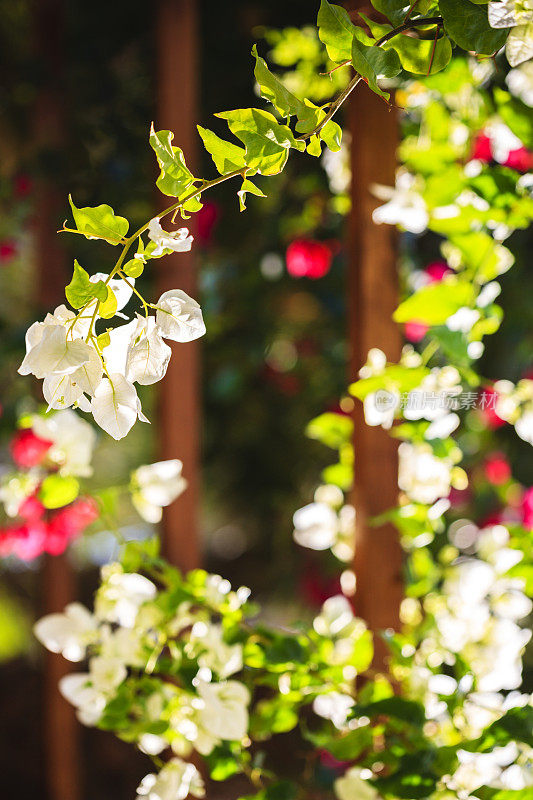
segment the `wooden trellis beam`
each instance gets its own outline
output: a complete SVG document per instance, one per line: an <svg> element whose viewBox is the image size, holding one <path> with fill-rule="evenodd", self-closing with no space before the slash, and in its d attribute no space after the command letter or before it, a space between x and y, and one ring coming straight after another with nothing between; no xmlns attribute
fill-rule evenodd
<svg viewBox="0 0 533 800"><path fill-rule="evenodd" d="M178 458L183 461L188 487L184 494L165 510L163 523L165 553L171 562L185 570L199 566L201 558L199 536L201 391L199 371L200 349L198 342L172 344L173 353L165 379L161 384L157 422L159 430L159 455L161 459ZM157 115L156 122L158 129L169 129L175 133L175 144L183 150L188 166L194 171L196 159L196 140L198 65L198 13L196 0L160 0L158 11L157 40ZM192 252L172 254L158 261L158 289L161 293L170 289L179 288L196 298L197 293L194 246ZM194 231L194 215L184 224L178 216L176 227L185 225ZM169 206L172 200L159 196L158 202L162 208L166 200Z"/></svg>
<svg viewBox="0 0 533 800"><path fill-rule="evenodd" d="M354 378L366 360L368 350L373 347L381 348L390 360L398 360L401 346L400 332L391 317L397 303L397 236L394 227L372 224L372 212L379 203L371 192L372 183L394 185L398 136L398 121L394 106L390 107L364 85L360 85L352 95L349 110L349 123L352 139L352 208L349 220L349 335L351 347L350 378ZM365 424L362 404L357 400L354 412L355 483L352 499L357 511L355 569L357 580L355 600L357 613L365 619L374 632L397 626L399 606L402 597L401 550L396 529L391 525L372 527L370 519L397 504L397 445L387 432L378 427L370 427ZM382 663L386 651L381 641L376 636L376 665Z"/></svg>

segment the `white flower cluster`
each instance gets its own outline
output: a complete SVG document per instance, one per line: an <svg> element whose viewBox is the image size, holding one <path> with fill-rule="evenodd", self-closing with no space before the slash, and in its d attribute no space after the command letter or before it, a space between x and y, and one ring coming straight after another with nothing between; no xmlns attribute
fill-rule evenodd
<svg viewBox="0 0 533 800"><path fill-rule="evenodd" d="M331 720L337 729L345 729L349 714L356 701L349 692L353 689L353 680L358 672L349 664L358 640L368 631L364 621L355 616L350 601L343 595L337 595L325 600L320 613L313 621L313 627L317 634L330 640L332 646L328 661L333 665L345 665L343 672L346 678L345 691L325 691L317 695L313 702L313 711L320 717Z"/></svg>
<svg viewBox="0 0 533 800"><path fill-rule="evenodd" d="M158 589L153 582L141 574L125 572L119 563L113 563L102 568L102 581L96 595L94 614L78 603L71 603L62 614L50 614L35 624L35 635L48 649L76 663L88 658L88 671L65 676L60 682L60 692L76 707L79 720L89 726L98 724L109 704L127 681L138 675L157 673L156 662L166 646L171 649L173 665L179 665L182 658L197 665L197 673L192 682L194 689L181 688L179 681L161 676L146 700L143 721L148 729L142 732L142 723L138 727L137 745L144 752L155 755L170 747L177 757L168 762L159 774L146 776L137 790L139 798L151 800L185 798L189 792L198 797L203 796L203 785L194 767L180 759L190 755L193 749L206 756L223 741L240 741L247 735L250 693L244 684L229 677L243 669L243 649L240 643L226 644L222 624L216 621L217 610L224 604L235 611L248 599L249 590L244 587L233 593L228 582L216 575L206 576L204 605L184 600L170 617L166 617L158 603ZM163 720L169 724L160 735L149 731L150 726ZM142 706L137 702L129 713L135 715Z"/></svg>
<svg viewBox="0 0 533 800"><path fill-rule="evenodd" d="M424 602L425 609L436 619L414 654L414 663L406 675L412 693L424 701L427 719L432 720L433 732L445 741L458 733L467 740L473 740L480 736L484 729L511 709L532 705L532 697L516 690L522 683L522 653L532 633L516 624L532 612L533 603L524 593L523 581L505 574L524 557L522 552L509 547L509 533L504 526L499 525L478 531L474 555L461 558L449 568L440 593L429 595ZM504 789L522 789L533 784L533 750L525 745L512 742L504 747L496 747L489 753L480 753L458 750L459 766L446 782L464 800L482 786ZM458 660L469 670L460 680L437 670L452 671ZM462 696L465 700L450 712L445 698ZM421 622L415 609L411 608L411 625ZM408 598L403 605L416 606L418 602Z"/></svg>
<svg viewBox="0 0 533 800"><path fill-rule="evenodd" d="M93 296L76 315L63 304L41 322L33 323L26 333L26 355L19 369L21 375L32 374L43 381L43 394L50 409L63 409L74 406L91 413L98 424L115 439L122 439L138 419L147 423L134 384L149 385L161 380L165 375L172 351L165 341L188 342L204 335L205 328L199 304L180 289L164 292L154 306L143 301L145 314L96 336L95 325L100 318L100 301ZM190 250L192 239L185 228L173 233L164 232L156 218L149 223L149 236L156 245L157 253ZM97 274L90 277L91 282L103 282L116 302L115 313L120 314L135 290L133 278L117 279L105 274ZM154 315L148 315L148 307L156 310Z"/></svg>
<svg viewBox="0 0 533 800"><path fill-rule="evenodd" d="M339 487L332 485L322 485L315 491L314 502L299 509L293 514L293 522L294 526L293 537L298 545L315 550L322 550L331 549L334 555L341 561L348 562L353 558L355 546L355 510L352 505L344 504L344 495Z"/></svg>
<svg viewBox="0 0 533 800"><path fill-rule="evenodd" d="M498 381L493 385L497 395L496 412L500 418L514 425L516 432L520 438L533 446L533 379L522 379L515 386L511 381L503 380Z"/></svg>
<svg viewBox="0 0 533 800"><path fill-rule="evenodd" d="M511 28L506 43L506 55L511 66L515 67L533 57L533 0L490 0L488 7L489 24L495 29L506 28Z"/></svg>
<svg viewBox="0 0 533 800"><path fill-rule="evenodd" d="M144 520L150 523L158 523L162 517L162 508L167 506L180 496L187 487L187 482L182 475L182 462L177 459L173 459L140 466L132 473L130 486L132 501L137 511Z"/></svg>
<svg viewBox="0 0 533 800"><path fill-rule="evenodd" d="M422 504L431 505L439 499L448 497L451 488L454 464L450 458L443 458L435 456L429 444L413 444L409 442L402 442L398 448L399 460L398 483L400 489L413 501Z"/></svg>

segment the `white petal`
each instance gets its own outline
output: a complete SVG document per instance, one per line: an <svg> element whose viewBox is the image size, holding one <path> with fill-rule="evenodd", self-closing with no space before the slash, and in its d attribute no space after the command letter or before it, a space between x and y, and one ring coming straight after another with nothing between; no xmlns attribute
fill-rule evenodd
<svg viewBox="0 0 533 800"><path fill-rule="evenodd" d="M128 380L137 382L142 385L150 385L162 379L166 372L172 353L171 348L164 342L155 326L155 319L151 317L145 320L139 319L136 339L129 347L126 364L126 376Z"/></svg>
<svg viewBox="0 0 533 800"><path fill-rule="evenodd" d="M516 25L515 4L515 0L490 0L488 7L488 14L489 24L494 28L507 28Z"/></svg>
<svg viewBox="0 0 533 800"><path fill-rule="evenodd" d="M118 440L125 437L136 421L138 414L138 398L134 386L119 373L112 373L109 378L104 378L96 390L91 405L91 409L95 420L109 435Z"/></svg>
<svg viewBox="0 0 533 800"><path fill-rule="evenodd" d="M506 55L510 65L514 67L533 58L533 21L526 24L518 25L511 30L508 37L506 45Z"/></svg>
<svg viewBox="0 0 533 800"><path fill-rule="evenodd" d="M156 321L162 336L168 339L180 342L188 342L203 336L206 330L200 306L196 301L181 290L177 289L168 291L162 294L157 303Z"/></svg>

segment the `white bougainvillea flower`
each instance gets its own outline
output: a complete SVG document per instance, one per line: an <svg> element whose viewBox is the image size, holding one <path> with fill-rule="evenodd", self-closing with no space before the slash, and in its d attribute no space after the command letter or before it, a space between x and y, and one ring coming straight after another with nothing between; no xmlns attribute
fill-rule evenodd
<svg viewBox="0 0 533 800"><path fill-rule="evenodd" d="M61 474L68 474L81 477L89 477L93 471L91 465L92 457L96 441L96 434L92 426L73 411L68 409L51 414L32 416L32 428L38 437L54 442L47 456L58 465Z"/></svg>
<svg viewBox="0 0 533 800"><path fill-rule="evenodd" d="M397 176L395 188L379 185L372 185L372 191L379 199L389 201L375 209L372 215L375 224L385 224L398 225L405 230L419 235L428 227L429 217L425 201L416 187L416 178L405 170L400 170Z"/></svg>
<svg viewBox="0 0 533 800"><path fill-rule="evenodd" d="M440 498L448 496L450 491L452 465L447 459L435 457L429 447L424 445L416 445L403 441L399 448L399 463L398 484L400 489L416 502L430 505Z"/></svg>
<svg viewBox="0 0 533 800"><path fill-rule="evenodd" d="M107 433L117 440L125 437L138 418L142 421L147 421L142 413L138 396L134 386L122 375L118 373L112 373L108 378L104 378L97 388L91 403L91 410L95 420Z"/></svg>
<svg viewBox="0 0 533 800"><path fill-rule="evenodd" d="M198 730L198 738L195 742L195 748L204 755L210 753L218 740L239 741L248 733L248 707L250 700L250 695L246 686L238 681L230 680L217 683L208 683L200 680L197 688L199 699L196 719Z"/></svg>
<svg viewBox="0 0 533 800"><path fill-rule="evenodd" d="M179 342L188 342L196 339L204 335L206 331L200 306L194 299L190 297L182 290L177 289L164 292L156 303L156 321L161 335L165 338Z"/></svg>
<svg viewBox="0 0 533 800"><path fill-rule="evenodd" d="M18 371L22 375L32 374L41 379L51 375L63 375L70 374L89 361L91 356L91 348L81 339L67 340L67 328L56 324L48 325L43 322L44 328L40 330L41 334L39 340L29 351L25 357Z"/></svg>
<svg viewBox="0 0 533 800"><path fill-rule="evenodd" d="M349 695L334 691L324 694L318 695L313 702L313 710L317 715L330 720L336 728L340 729L346 724L349 711L350 711L354 704L353 698Z"/></svg>
<svg viewBox="0 0 533 800"><path fill-rule="evenodd" d="M176 252L183 252L191 250L193 239L187 228L181 228L172 232L165 231L161 226L159 217L155 217L150 222L148 226L148 237L157 245L153 252L153 256L158 256L163 254L165 250L170 250Z"/></svg>
<svg viewBox="0 0 533 800"><path fill-rule="evenodd" d="M162 379L166 373L172 353L171 349L162 338L154 317L144 318L137 314L137 326L130 341L126 358L126 377L129 381L138 383L142 385L150 385Z"/></svg>
<svg viewBox="0 0 533 800"><path fill-rule="evenodd" d="M533 61L529 61L509 71L506 77L506 83L511 93L517 97L529 107L533 107Z"/></svg>
<svg viewBox="0 0 533 800"><path fill-rule="evenodd" d="M34 633L38 640L50 651L56 653L61 653L65 659L74 662L83 660L86 654L87 646L95 642L98 636L98 625L92 613L80 603L75 602L66 606L64 613L56 613L44 616L34 625Z"/></svg>
<svg viewBox="0 0 533 800"><path fill-rule="evenodd" d="M97 592L95 604L95 615L99 620L116 623L126 628L133 628L135 624L139 610L144 603L154 599L157 592L156 586L147 578L137 573L124 573L119 564L111 564L103 567L101 572L102 582Z"/></svg>
<svg viewBox="0 0 533 800"><path fill-rule="evenodd" d="M107 703L114 695L118 686L124 681L128 674L126 668L120 659L111 659L97 656L89 660L89 673L78 673L65 676L59 682L59 690L67 700L77 708L77 717L83 725L90 726L97 724Z"/></svg>
<svg viewBox="0 0 533 800"><path fill-rule="evenodd" d="M355 797L358 800L378 800L379 794L375 787L366 779L362 777L367 773L370 778L371 774L369 770L362 770L357 767L352 767L340 778L335 781L334 788L338 800L354 800Z"/></svg>
<svg viewBox="0 0 533 800"><path fill-rule="evenodd" d="M489 24L494 28L512 28L506 41L506 56L511 66L515 67L527 61L533 57L533 0L490 0L488 7Z"/></svg>
<svg viewBox="0 0 533 800"><path fill-rule="evenodd" d="M297 544L315 550L325 550L330 548L336 543L338 524L337 514L328 504L315 502L298 509L293 516L293 522L294 526L293 537Z"/></svg>
<svg viewBox="0 0 533 800"><path fill-rule="evenodd" d="M194 624L191 631L189 642L186 649L187 653L190 657L197 657L200 667L213 671L222 679L226 678L242 669L243 663L243 648L241 644L230 645L224 642L222 626L199 621Z"/></svg>
<svg viewBox="0 0 533 800"><path fill-rule="evenodd" d="M132 473L132 500L138 512L147 522L156 523L160 521L162 516L162 508L167 506L175 500L187 487L187 483L182 474L182 463L178 458L141 466Z"/></svg>
<svg viewBox="0 0 533 800"><path fill-rule="evenodd" d="M463 307L458 310L446 320L446 327L452 331L458 331L468 333L480 317L480 312L476 309L472 309L467 307Z"/></svg>
<svg viewBox="0 0 533 800"><path fill-rule="evenodd" d="M126 324L118 326L109 331L110 343L102 351L108 373L115 373L126 374L126 363L129 349L134 339L138 324L136 319Z"/></svg>
<svg viewBox="0 0 533 800"><path fill-rule="evenodd" d="M205 787L200 774L194 765L179 758L171 758L161 769L157 775L152 773L145 776L137 788L137 800L185 800L189 795L199 798L205 797Z"/></svg>
<svg viewBox="0 0 533 800"><path fill-rule="evenodd" d="M453 775L448 785L455 790L469 795L482 786L493 784L500 776L502 772L502 767L507 766L515 760L518 754L518 749L515 742L511 742L503 747L496 747L488 753L473 752L459 749L457 755L460 765Z"/></svg>
<svg viewBox="0 0 533 800"><path fill-rule="evenodd" d="M313 620L313 626L317 633L322 636L334 637L345 634L355 619L351 603L344 595L336 595L326 600L323 605L320 614Z"/></svg>
<svg viewBox="0 0 533 800"><path fill-rule="evenodd" d="M96 725L100 718L105 708L107 701L106 697L97 689L91 684L89 673L74 673L62 677L59 682L59 690L65 699L73 705L77 710L77 716L80 722L85 725L90 727Z"/></svg>
<svg viewBox="0 0 533 800"><path fill-rule="evenodd" d="M381 390L368 394L364 399L363 403L365 419L366 424L370 426L377 426L381 425L384 429L389 429L392 425L395 419L396 411L400 404L400 396L398 392L394 392L381 389Z"/></svg>
<svg viewBox="0 0 533 800"><path fill-rule="evenodd" d="M81 395L85 393L92 397L101 381L102 375L102 360L94 348L90 347L89 360L74 372L67 375L51 375L46 377L43 382L43 395L48 404L48 409L64 409L69 407L80 400Z"/></svg>

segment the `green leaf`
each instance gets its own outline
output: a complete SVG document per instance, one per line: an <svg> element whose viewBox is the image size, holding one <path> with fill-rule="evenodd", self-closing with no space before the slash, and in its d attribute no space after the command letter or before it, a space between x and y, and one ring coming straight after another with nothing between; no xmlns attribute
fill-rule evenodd
<svg viewBox="0 0 533 800"><path fill-rule="evenodd" d="M447 319L461 307L470 305L474 298L474 288L470 282L457 280L454 276L441 282L424 286L400 304L393 315L393 319L400 323L414 321L425 323L429 325L440 325L445 323Z"/></svg>
<svg viewBox="0 0 533 800"><path fill-rule="evenodd" d="M456 251L460 256L462 264L471 276L489 281L506 272L514 264L514 257L510 250L496 241L488 233L481 231L476 231L465 234L456 235L450 238L450 242L445 246L446 252Z"/></svg>
<svg viewBox="0 0 533 800"><path fill-rule="evenodd" d="M397 696L393 696L362 706L355 706L356 716L371 716L369 717L384 715L399 719L414 725L422 725L426 719L425 713L423 705L416 701Z"/></svg>
<svg viewBox="0 0 533 800"><path fill-rule="evenodd" d="M380 47L365 45L354 38L352 44L352 64L355 70L365 79L369 86L376 94L388 100L390 94L380 89L377 82L377 77L394 77L400 72L401 68L400 62L396 53L393 49L388 51Z"/></svg>
<svg viewBox="0 0 533 800"><path fill-rule="evenodd" d="M62 476L58 474L53 474L46 477L43 481L39 490L39 498L43 504L47 509L55 509L63 507L69 504L75 500L79 493L79 483L77 479L71 476Z"/></svg>
<svg viewBox="0 0 533 800"><path fill-rule="evenodd" d="M143 562L154 560L159 554L160 542L157 536L141 541L129 541L123 546L120 557L120 562L125 572L138 572Z"/></svg>
<svg viewBox="0 0 533 800"><path fill-rule="evenodd" d="M452 53L452 46L447 36L441 36L435 43L434 34L436 30L433 25L430 38L420 38L408 35L397 35L380 47L386 51L392 50L397 53L402 67L407 71L416 74L431 74L441 71L449 63ZM379 39L393 30L391 26L377 23L361 14L370 28L374 36Z"/></svg>
<svg viewBox="0 0 533 800"><path fill-rule="evenodd" d="M283 781L272 784L254 795L249 795L245 797L240 797L239 800L295 800L297 793L296 785L289 781Z"/></svg>
<svg viewBox="0 0 533 800"><path fill-rule="evenodd" d="M533 115L530 108L516 98L514 98L507 92L495 86L494 94L497 110L503 120L515 135L519 138L526 148L533 149Z"/></svg>
<svg viewBox="0 0 533 800"><path fill-rule="evenodd" d="M106 330L105 332L98 335L96 340L99 348L101 350L106 347L111 343L110 333Z"/></svg>
<svg viewBox="0 0 533 800"><path fill-rule="evenodd" d="M452 39L465 51L473 51L478 54L485 55L492 55L504 45L508 34L506 29L495 29L491 27L488 20L487 9L468 0L439 0L439 9L444 21L445 29Z"/></svg>
<svg viewBox="0 0 533 800"><path fill-rule="evenodd" d="M133 258L126 262L126 263L122 268L122 272L127 276L135 279L139 277L143 273L144 269L144 264L141 259Z"/></svg>
<svg viewBox="0 0 533 800"><path fill-rule="evenodd" d="M117 300L115 295L112 289L107 285L107 294L106 298L103 303L100 304L99 309L99 313L101 317L105 319L109 319L113 317L117 310Z"/></svg>
<svg viewBox="0 0 533 800"><path fill-rule="evenodd" d="M223 175L245 167L245 152L244 148L220 138L213 132L198 125L197 128L202 139L206 150L211 156L219 173Z"/></svg>
<svg viewBox="0 0 533 800"><path fill-rule="evenodd" d="M108 294L108 289L102 279L95 283L91 282L88 274L75 259L74 266L73 276L70 283L66 286L65 291L66 299L74 309L78 309L82 307L94 298L104 302Z"/></svg>
<svg viewBox="0 0 533 800"><path fill-rule="evenodd" d="M333 120L329 120L320 131L320 137L332 152L340 151L342 135L342 128Z"/></svg>
<svg viewBox="0 0 533 800"><path fill-rule="evenodd" d="M261 96L271 102L281 116L288 117L292 115L299 116L305 104L285 87L281 82L269 69L265 60L258 55L257 48L255 44L252 49L252 54L255 58L256 62L254 70L254 75L260 88Z"/></svg>
<svg viewBox="0 0 533 800"><path fill-rule="evenodd" d="M419 385L430 371L425 367L408 367L401 364L390 364L385 368L383 372L368 378L358 380L349 386L349 393L361 400L364 400L366 396L381 389L403 393L410 391Z"/></svg>
<svg viewBox="0 0 533 800"><path fill-rule="evenodd" d="M112 208L105 204L95 207L76 208L71 196L68 196L77 230L89 239L101 239L115 245L120 244L127 233L129 228L129 222L124 218L116 215Z"/></svg>
<svg viewBox="0 0 533 800"><path fill-rule="evenodd" d="M246 194L249 193L259 197L266 197L262 190L249 180L245 178L238 193L240 209L241 212L245 210L246 206Z"/></svg>
<svg viewBox="0 0 533 800"><path fill-rule="evenodd" d="M305 432L308 437L319 441L329 447L334 449L338 449L343 445L350 441L353 434L353 422L351 418L347 416L330 412L326 412L311 420L308 424Z"/></svg>
<svg viewBox="0 0 533 800"><path fill-rule="evenodd" d="M331 4L325 0L321 0L317 21L319 38L326 47L329 58L336 63L352 60L352 43L355 33L355 29L346 10L340 6Z"/></svg>
<svg viewBox="0 0 533 800"><path fill-rule="evenodd" d="M396 26L402 24L405 20L406 16L411 4L411 0L372 0L372 4L376 10L382 13ZM433 0L418 0L415 11L423 15L427 13L433 3Z"/></svg>
<svg viewBox="0 0 533 800"><path fill-rule="evenodd" d="M260 109L248 108L219 113L215 115L226 120L231 132L244 144L246 151L246 166L257 171L261 174L270 175L279 173L284 167L287 160L289 148L293 147L301 151L305 149L305 142L296 141L291 130L285 125L279 124L273 115Z"/></svg>
<svg viewBox="0 0 533 800"><path fill-rule="evenodd" d="M183 153L181 149L172 145L173 133L165 129L156 133L152 123L149 141L156 155L161 173L155 184L164 195L175 197L180 197L183 193L195 180L192 174L186 166Z"/></svg>

